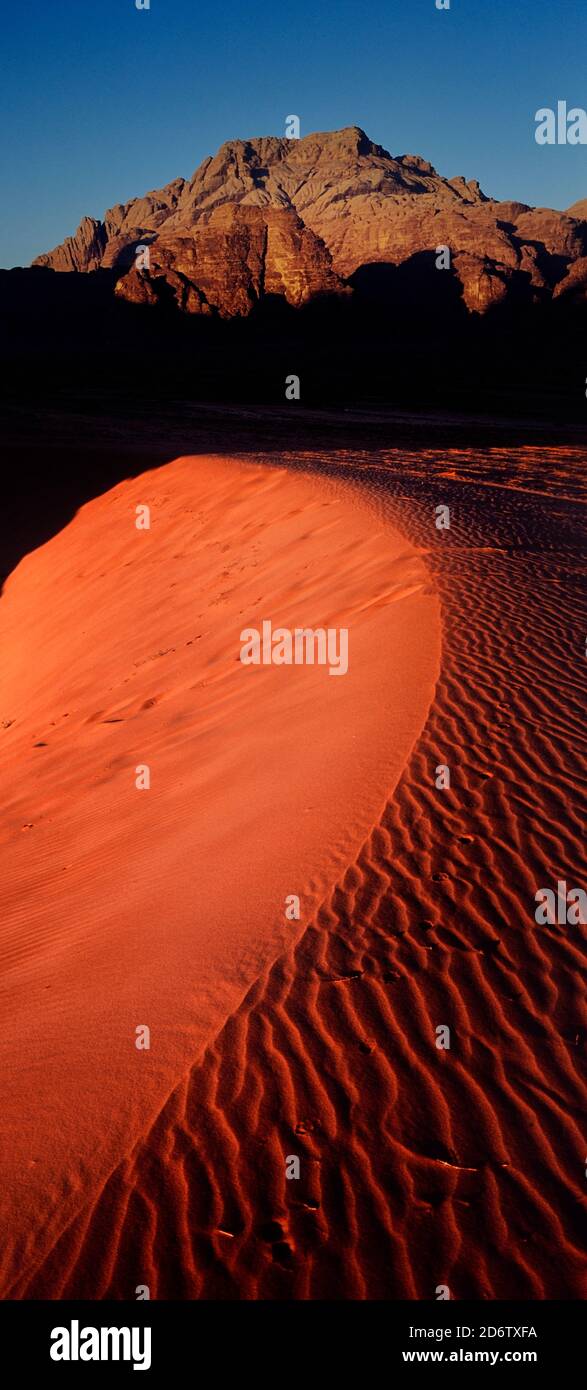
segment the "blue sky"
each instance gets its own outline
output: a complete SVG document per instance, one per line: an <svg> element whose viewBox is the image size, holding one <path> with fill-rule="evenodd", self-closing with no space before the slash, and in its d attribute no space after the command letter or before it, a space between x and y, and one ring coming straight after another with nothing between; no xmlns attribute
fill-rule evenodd
<svg viewBox="0 0 587 1390"><path fill-rule="evenodd" d="M337 0L202 4L195 0L152 0L149 11L137 11L134 0L24 0L3 7L0 109L4 139L1 161L0 265L25 264L72 233L85 213L100 217L107 207L190 173L226 139L283 133L286 115L299 114L302 134L357 124L393 154L417 153L430 160L441 173L476 178L492 196L563 208L587 194L587 146L537 146L534 140L534 113L565 98L570 106L587 107L587 0L451 0L451 11L437 11L433 0Z"/></svg>

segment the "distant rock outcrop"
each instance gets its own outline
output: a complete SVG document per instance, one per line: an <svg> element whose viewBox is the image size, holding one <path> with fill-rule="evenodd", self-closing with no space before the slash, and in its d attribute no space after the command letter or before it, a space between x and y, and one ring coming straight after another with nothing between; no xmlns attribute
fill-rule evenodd
<svg viewBox="0 0 587 1390"><path fill-rule="evenodd" d="M270 137L225 143L214 157L205 158L190 180L176 179L166 187L110 209L100 222L86 216L74 236L33 263L61 271L92 271L99 267L120 269L116 294L134 301L156 302L167 290L188 313L217 313L224 317L248 314L254 303L268 294L278 294L296 306L319 294L345 293L345 282L361 268L378 262L398 267L415 255L447 246L466 308L479 313L512 297L534 302L565 294L583 299L587 290L587 199L564 212L487 198L476 180L441 177L427 161L413 154L393 157L356 126L336 132L309 135L299 140ZM134 253L141 244L149 248L141 266Z"/></svg>

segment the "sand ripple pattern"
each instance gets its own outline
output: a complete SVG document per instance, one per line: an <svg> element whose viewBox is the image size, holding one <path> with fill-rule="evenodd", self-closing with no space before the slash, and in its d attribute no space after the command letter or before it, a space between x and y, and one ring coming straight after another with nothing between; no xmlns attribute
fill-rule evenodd
<svg viewBox="0 0 587 1390"><path fill-rule="evenodd" d="M567 926L537 927L533 915L535 890L558 881L587 886L583 833L585 804L584 555L578 542L584 517L584 459L578 450L523 449L324 454L318 469L354 478L423 552L443 603L443 672L426 729L381 820L300 939L255 984L215 1041L177 1087L153 1127L39 1269L24 1274L11 1296L132 1299L142 1283L158 1298L281 1299L434 1299L437 1284L448 1284L455 1298L573 1298L585 1294L585 929ZM452 507L451 530L435 531L433 508L440 502ZM433 771L440 762L451 767L451 789L436 790ZM298 455L266 461L314 469L318 461ZM435 1027L451 1027L451 1051L435 1048ZM301 1159L301 1179L285 1180L285 1158Z"/></svg>

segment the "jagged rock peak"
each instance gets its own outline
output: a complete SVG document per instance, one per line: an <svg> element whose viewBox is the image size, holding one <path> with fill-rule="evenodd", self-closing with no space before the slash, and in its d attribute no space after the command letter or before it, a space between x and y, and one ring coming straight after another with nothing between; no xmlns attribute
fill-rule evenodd
<svg viewBox="0 0 587 1390"><path fill-rule="evenodd" d="M234 155L264 164L269 159L293 159L297 162L337 157L346 160L355 157L377 157L391 159L390 154L385 148L373 142L359 126L351 126L337 131L327 132L314 132L300 138L266 136L225 141L219 148L216 158Z"/></svg>

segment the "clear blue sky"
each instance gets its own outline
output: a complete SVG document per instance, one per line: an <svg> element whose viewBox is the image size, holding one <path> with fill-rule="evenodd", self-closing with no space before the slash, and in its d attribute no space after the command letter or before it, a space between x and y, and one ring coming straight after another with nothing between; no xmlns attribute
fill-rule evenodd
<svg viewBox="0 0 587 1390"><path fill-rule="evenodd" d="M0 106L2 121L0 265L24 264L74 231L84 213L100 217L108 206L190 173L226 139L284 133L285 116L299 114L303 133L357 124L392 153L419 153L443 174L476 177L489 195L562 208L587 194L587 146L537 146L534 140L534 114L541 105L555 107L559 98L587 109L587 0L452 0L450 12L437 12L433 0L256 0L252 1L152 0L150 11L136 11L134 0L6 0L3 7Z"/></svg>

